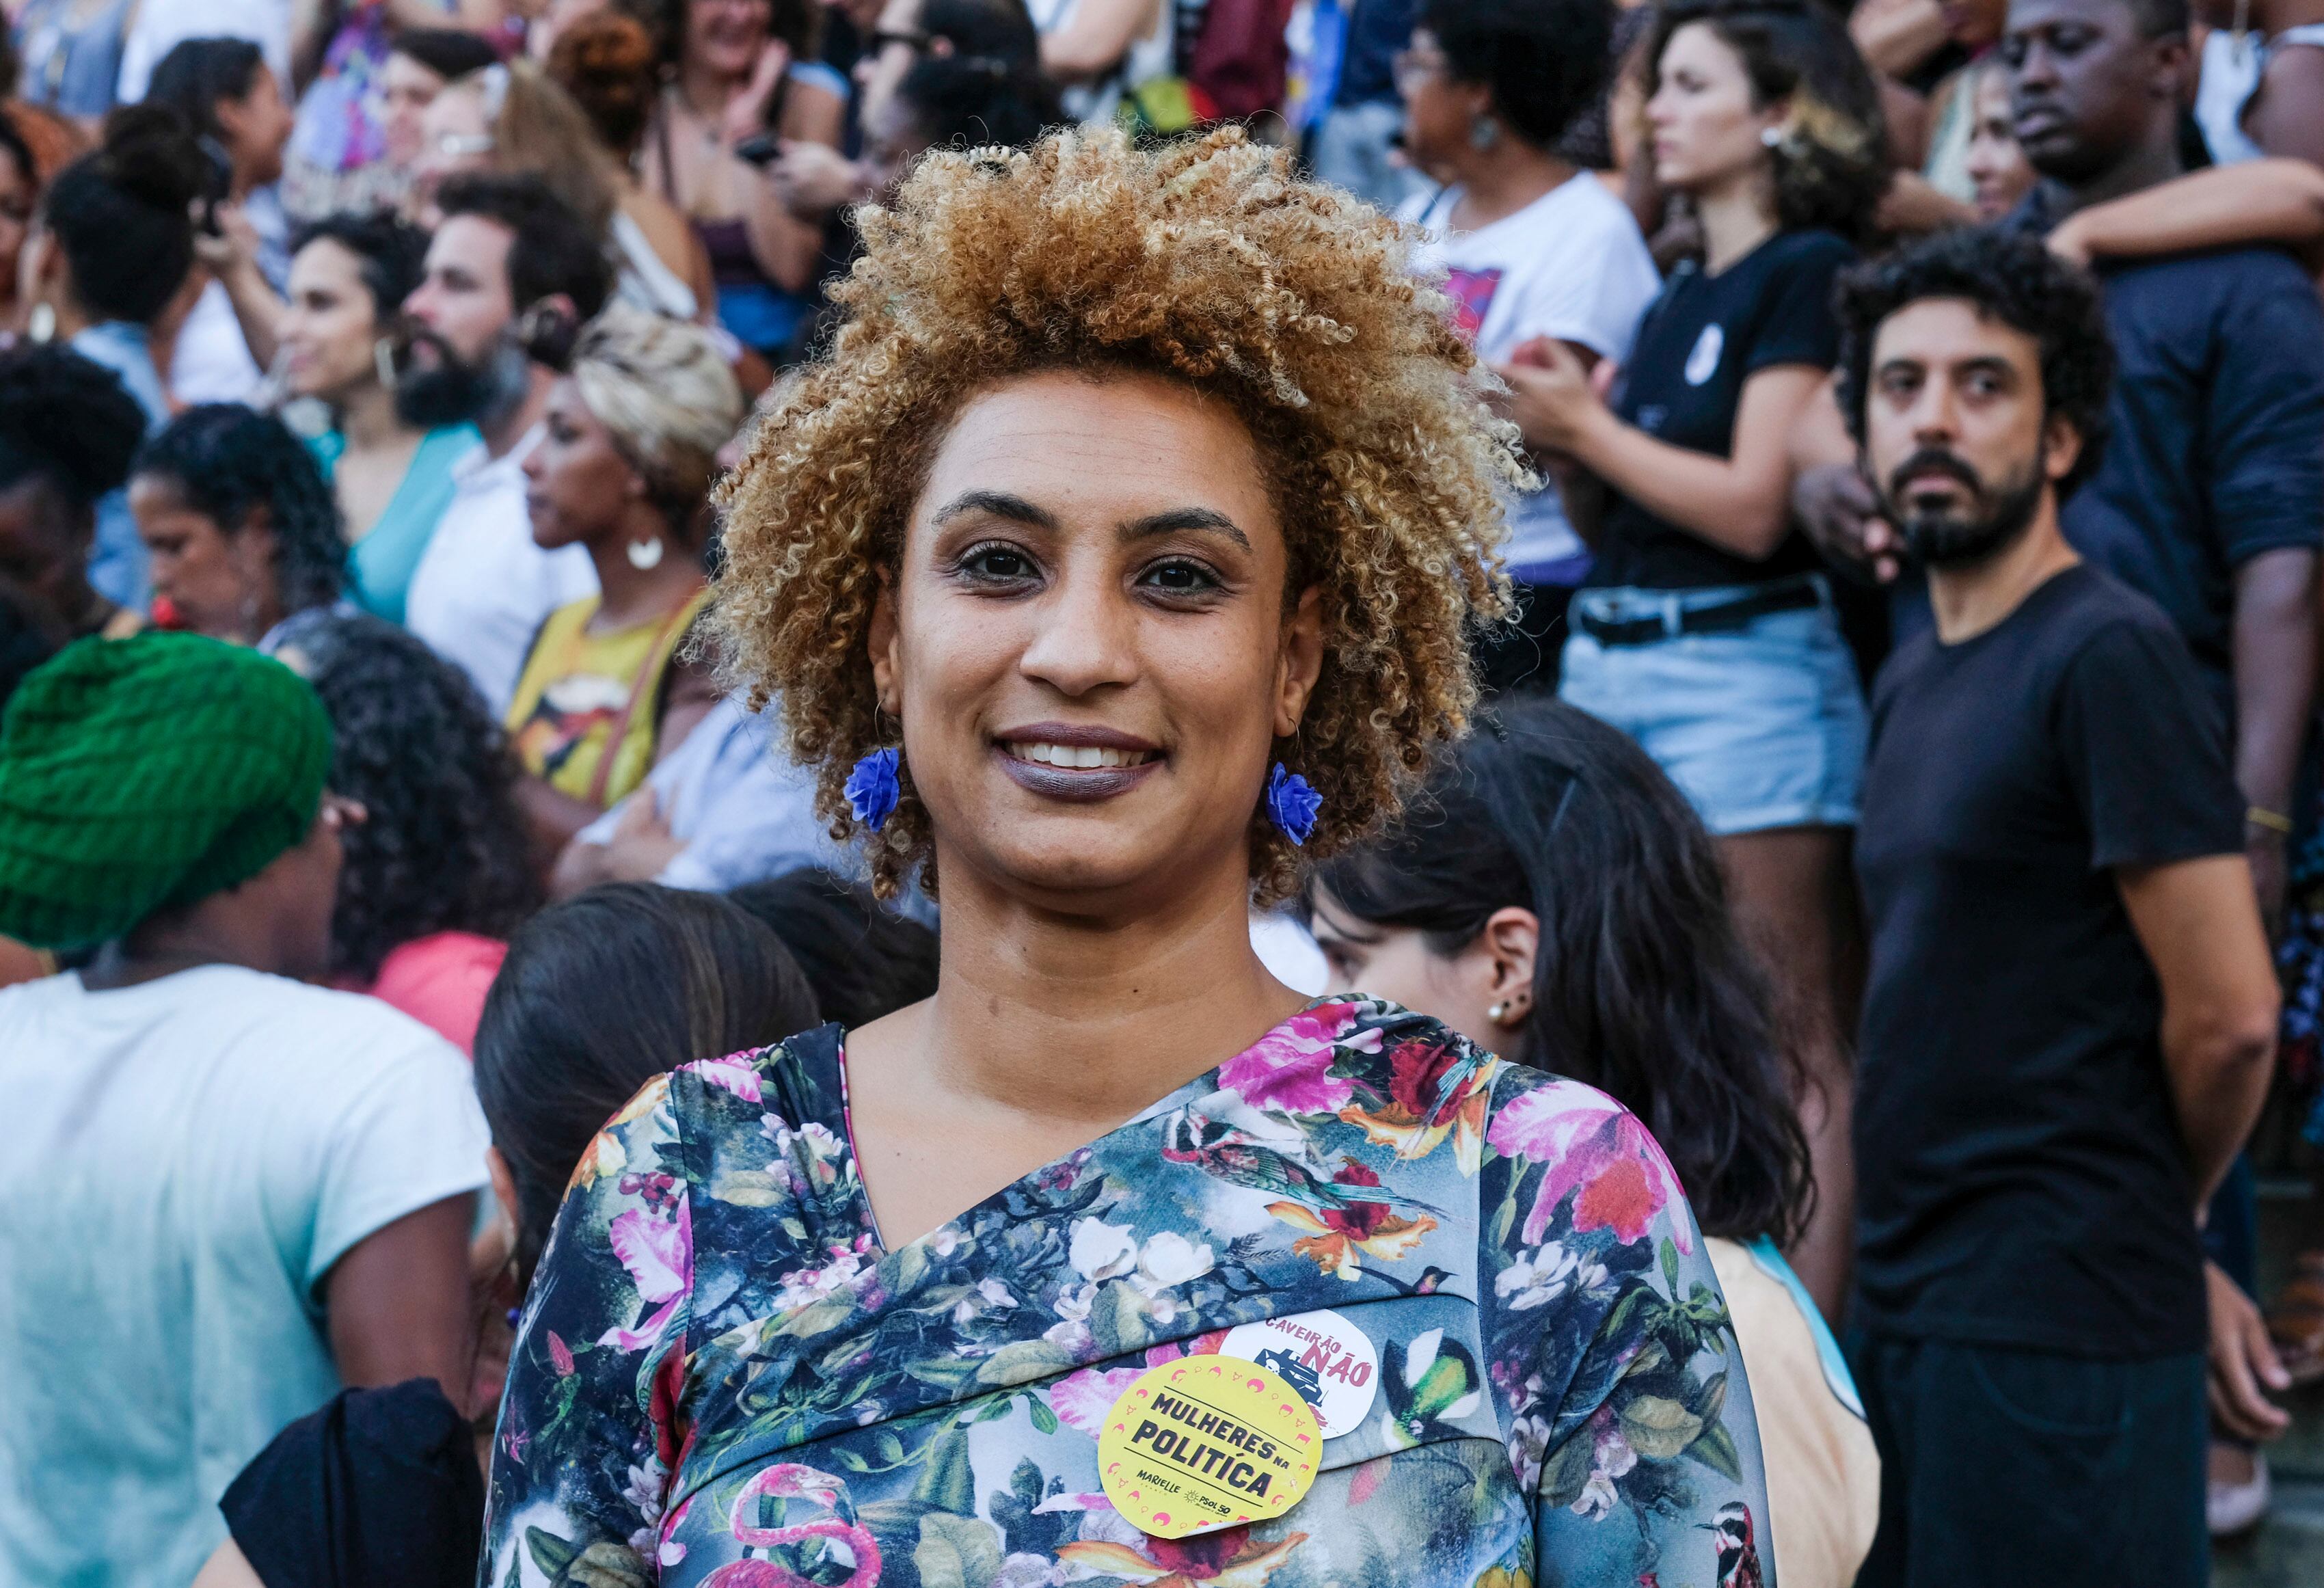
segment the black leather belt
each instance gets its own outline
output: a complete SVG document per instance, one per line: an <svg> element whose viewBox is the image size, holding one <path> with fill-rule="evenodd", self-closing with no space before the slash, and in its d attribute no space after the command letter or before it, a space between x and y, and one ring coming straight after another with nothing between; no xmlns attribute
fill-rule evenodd
<svg viewBox="0 0 2324 1588"><path fill-rule="evenodd" d="M1574 625L1602 646L1617 647L1649 644L1683 634L1740 631L1763 615L1816 607L1822 603L1821 590L1812 576L1802 575L1778 580L1730 600L1678 609L1674 624L1662 614L1612 621L1600 618L1586 610L1587 590L1575 602L1570 614Z"/></svg>

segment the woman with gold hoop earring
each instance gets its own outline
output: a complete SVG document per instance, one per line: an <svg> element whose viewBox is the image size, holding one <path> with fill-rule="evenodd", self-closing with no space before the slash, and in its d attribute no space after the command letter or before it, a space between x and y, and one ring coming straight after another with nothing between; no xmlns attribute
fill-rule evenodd
<svg viewBox="0 0 2324 1588"><path fill-rule="evenodd" d="M364 610L401 623L410 579L455 491L457 466L482 445L481 434L469 421L425 429L406 421L397 407L401 302L420 280L427 235L391 215L328 217L302 231L290 264L288 302L278 318L279 351L273 362L284 396L319 399L332 409L332 428L309 444L338 502L349 546L349 596Z"/></svg>
<svg viewBox="0 0 2324 1588"><path fill-rule="evenodd" d="M524 464L534 541L547 549L578 543L593 559L600 592L551 613L529 653L505 723L526 775L519 790L545 872L576 833L639 785L664 751L676 745L716 700L705 669L681 649L708 596L704 563L705 500L715 472L715 455L742 420L744 401L714 337L702 328L614 306L581 334L568 374L551 392L542 441Z"/></svg>

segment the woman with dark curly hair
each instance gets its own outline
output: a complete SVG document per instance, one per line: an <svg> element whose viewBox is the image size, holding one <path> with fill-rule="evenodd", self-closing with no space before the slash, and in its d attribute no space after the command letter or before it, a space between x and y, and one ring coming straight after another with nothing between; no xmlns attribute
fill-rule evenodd
<svg viewBox="0 0 2324 1588"><path fill-rule="evenodd" d="M526 859L525 833L512 796L516 775L502 734L464 673L400 628L364 614L305 629L281 657L309 680L336 730L330 787L363 808L365 818L343 833L344 863L332 925L332 970L337 984L381 997L470 1051L484 997L512 933L542 901L539 882Z"/></svg>
<svg viewBox="0 0 2324 1588"><path fill-rule="evenodd" d="M1789 1098L1763 981L1734 928L1714 849L1684 799L1630 739L1569 705L1531 697L1489 713L1388 843L1327 863L1302 898L1338 989L1361 986L1438 1017L1478 1043L1599 1086L1647 1122L1688 1193L1734 1315L1737 1340L1751 1375L1767 1463L1777 1579L1788 1588L1847 1588L1869 1548L1879 1513L1879 1463L1859 1397L1836 1341L1780 1251L1802 1232L1813 1199L1806 1141Z"/></svg>
<svg viewBox="0 0 2324 1588"><path fill-rule="evenodd" d="M1831 287L1886 181L1877 88L1840 23L1812 0L1684 0L1664 12L1651 44L1647 121L1658 181L1692 202L1706 244L1702 263L1681 264L1642 323L1632 355L1604 400L1578 357L1547 338L1531 343L1499 370L1514 388L1513 416L1533 443L1569 457L1600 483L1591 570L1572 609L1560 694L1635 737L1687 796L1719 842L1744 926L1776 982L1779 1012L1804 1081L1800 1103L1815 1150L1819 1212L1796 1258L1819 1303L1835 1316L1846 1289L1851 1175L1848 1159L1849 1079L1840 1035L1860 955L1846 867L1868 730L1861 690L1820 561L1790 522L1790 429L1824 382L1838 352Z"/></svg>
<svg viewBox="0 0 2324 1588"><path fill-rule="evenodd" d="M346 551L337 503L309 450L277 419L234 403L195 407L176 419L138 451L127 495L150 560L157 623L254 646L271 654L311 614L338 605L346 579Z"/></svg>
<svg viewBox="0 0 2324 1588"><path fill-rule="evenodd" d="M1369 997L1305 1000L1270 977L1251 948L1247 912L1389 817L1474 703L1467 626L1504 608L1497 490L1520 475L1509 433L1476 398L1473 354L1406 272L1399 228L1233 130L1139 152L1118 133L1056 132L1024 152L932 152L864 226L835 346L767 408L729 485L716 632L739 682L779 709L836 836L862 833L878 891L915 874L945 902L936 992L882 1018L681 1068L647 1085L583 1156L521 1322L492 1468L487 1581L532 1562L620 1581L874 1583L905 1561L927 1582L1194 1581L1416 1587L1757 1574L1766 1495L1750 1395L1717 1282L1671 1167L1638 1120L1597 1091L1495 1058L1437 1021Z"/></svg>

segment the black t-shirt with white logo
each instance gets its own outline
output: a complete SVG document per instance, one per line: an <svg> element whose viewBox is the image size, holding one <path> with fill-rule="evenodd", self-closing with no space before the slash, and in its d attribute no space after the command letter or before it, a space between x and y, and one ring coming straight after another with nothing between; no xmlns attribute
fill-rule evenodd
<svg viewBox="0 0 2324 1588"><path fill-rule="evenodd" d="M1750 375L1778 365L1801 365L1829 370L1837 363L1840 332L1832 300L1835 276L1857 257L1848 242L1826 230L1781 232L1713 277L1691 263L1680 265L1641 321L1630 357L1618 381L1612 407L1618 417L1664 442L1722 457L1729 457L1742 389ZM1758 563L1736 556L1617 494L1608 503L1588 585L1678 589L1753 584L1821 566L1804 538L1794 530L1773 556Z"/></svg>
<svg viewBox="0 0 2324 1588"><path fill-rule="evenodd" d="M1950 647L1924 631L1899 647L1877 680L1857 855L1872 937L1855 1122L1859 1203L1858 1322L1877 1332L2131 1360L2202 1349L2207 1318L2190 1175L2171 1100L2159 1039L2161 990L2119 896L2116 871L2242 851L2242 813L2223 725L2182 638L2154 603L2085 563L2052 577L1995 629Z"/></svg>

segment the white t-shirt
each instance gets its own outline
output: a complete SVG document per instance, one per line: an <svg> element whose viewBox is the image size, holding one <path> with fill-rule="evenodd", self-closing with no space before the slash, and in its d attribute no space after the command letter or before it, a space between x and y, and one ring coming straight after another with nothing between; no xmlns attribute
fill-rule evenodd
<svg viewBox="0 0 2324 1588"><path fill-rule="evenodd" d="M1537 337L1572 342L1618 364L1628 357L1637 323L1661 290L1661 278L1633 216L1595 174L1582 171L1530 205L1473 232L1448 233L1443 228L1462 193L1452 187L1409 202L1398 213L1426 234L1412 258L1416 272L1434 278L1441 274L1459 326L1487 362L1502 362L1521 345ZM1507 562L1522 577L1553 576L1547 582L1579 582L1584 547L1568 522L1554 487L1546 487L1511 504Z"/></svg>
<svg viewBox="0 0 2324 1588"><path fill-rule="evenodd" d="M208 965L125 988L92 992L71 973L0 991L0 1093L6 1100L10 1165L0 1203L0 1582L183 1588L226 1533L217 1503L234 1477L286 1423L316 1408L341 1388L327 1346L320 1289L332 1267L356 1243L410 1213L485 1185L486 1131L460 1053L432 1031L377 1001L235 967Z"/></svg>
<svg viewBox="0 0 2324 1588"><path fill-rule="evenodd" d="M496 720L506 716L532 641L547 617L558 607L598 593L595 569L586 551L576 544L546 551L532 541L522 466L544 432L537 424L503 457L494 460L482 447L454 466L456 492L412 576L406 599L406 627L470 675Z"/></svg>

